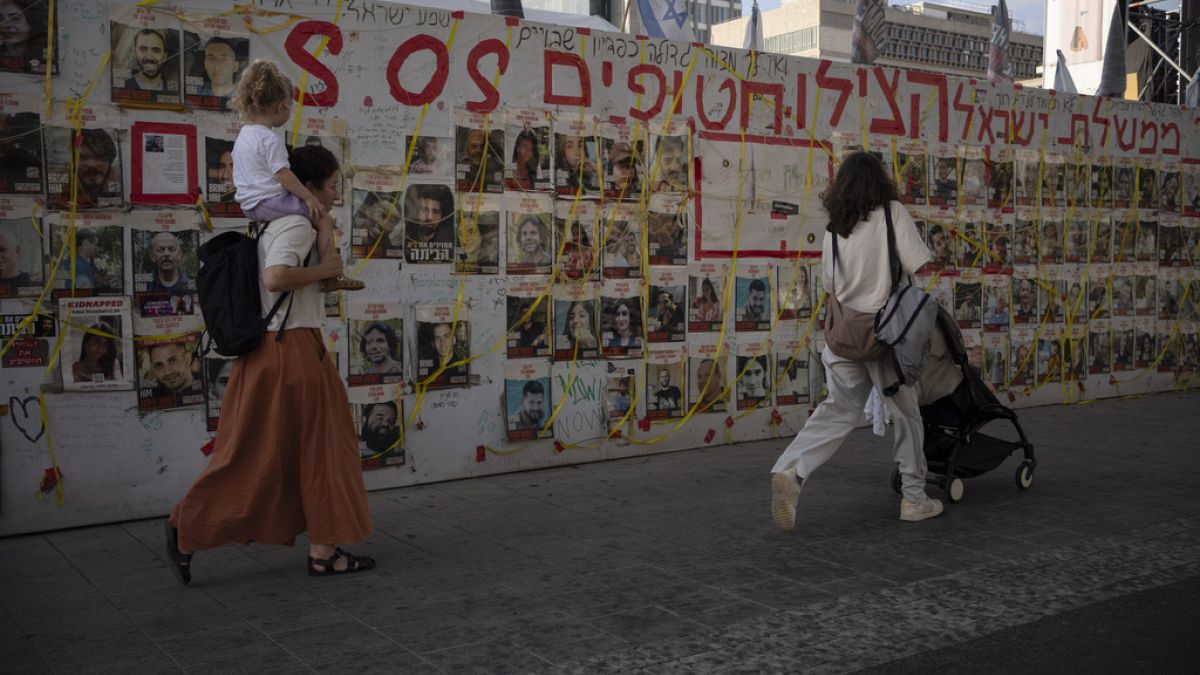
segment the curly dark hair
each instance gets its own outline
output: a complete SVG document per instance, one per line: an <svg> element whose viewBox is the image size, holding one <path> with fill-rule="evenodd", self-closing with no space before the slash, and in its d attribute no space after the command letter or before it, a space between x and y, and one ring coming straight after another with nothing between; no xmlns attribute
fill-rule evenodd
<svg viewBox="0 0 1200 675"><path fill-rule="evenodd" d="M828 231L847 238L859 222L866 220L875 208L888 205L892 201L898 200L898 190L891 176L880 159L867 152L859 151L845 157L835 177L822 196L822 203L829 217Z"/></svg>

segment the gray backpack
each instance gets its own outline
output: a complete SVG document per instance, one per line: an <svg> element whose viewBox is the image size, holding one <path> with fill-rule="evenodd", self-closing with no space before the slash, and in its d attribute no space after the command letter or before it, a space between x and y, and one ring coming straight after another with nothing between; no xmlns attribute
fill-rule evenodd
<svg viewBox="0 0 1200 675"><path fill-rule="evenodd" d="M889 205L885 209L889 259L892 272L892 289L886 304L875 316L874 329L876 340L891 347L891 356L897 377L897 382L884 389L883 393L887 396L894 395L902 385L917 383L925 367L930 347L931 334L937 318L938 304L923 290L902 279L902 269L896 249L895 236Z"/></svg>

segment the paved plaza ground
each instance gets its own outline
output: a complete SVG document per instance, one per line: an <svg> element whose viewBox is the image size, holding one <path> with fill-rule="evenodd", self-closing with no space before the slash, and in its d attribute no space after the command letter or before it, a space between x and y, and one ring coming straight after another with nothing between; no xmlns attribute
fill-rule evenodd
<svg viewBox="0 0 1200 675"><path fill-rule="evenodd" d="M1017 458L966 484L964 500L933 521L899 522L898 497L890 490L890 444L861 429L803 489L796 532L780 532L769 517L769 469L787 438L371 493L376 534L351 550L378 558L379 570L331 580L305 575L305 548L229 547L196 554L192 587L180 587L164 562L161 519L0 539L0 673L42 673L576 673L1011 672L1200 672L1200 393L1174 393L1020 412L1040 462L1032 490L1021 492L1013 484Z"/></svg>

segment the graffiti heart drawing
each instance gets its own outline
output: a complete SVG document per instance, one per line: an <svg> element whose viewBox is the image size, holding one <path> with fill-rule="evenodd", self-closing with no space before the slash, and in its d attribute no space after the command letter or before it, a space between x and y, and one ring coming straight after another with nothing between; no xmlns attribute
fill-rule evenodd
<svg viewBox="0 0 1200 675"><path fill-rule="evenodd" d="M45 432L45 426L41 416L37 397L30 396L24 399L13 397L9 399L10 414L14 424L26 439L32 443L37 442Z"/></svg>

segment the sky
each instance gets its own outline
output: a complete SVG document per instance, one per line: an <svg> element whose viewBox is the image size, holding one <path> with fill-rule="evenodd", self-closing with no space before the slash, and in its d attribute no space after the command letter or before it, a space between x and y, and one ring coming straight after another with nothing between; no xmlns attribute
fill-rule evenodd
<svg viewBox="0 0 1200 675"><path fill-rule="evenodd" d="M1024 21L1025 28L1024 32L1036 34L1044 34L1045 0L1007 0L1010 15L1013 20L1020 20ZM1154 4L1157 9L1171 9L1179 7L1179 0L1167 0ZM759 5L761 10L773 9L780 5L780 0L760 0ZM990 6L998 3L987 0L968 0L967 4L981 6ZM742 0L744 15L750 12L751 0ZM904 4L910 4L909 0L898 2L893 1L888 3L893 5Z"/></svg>

